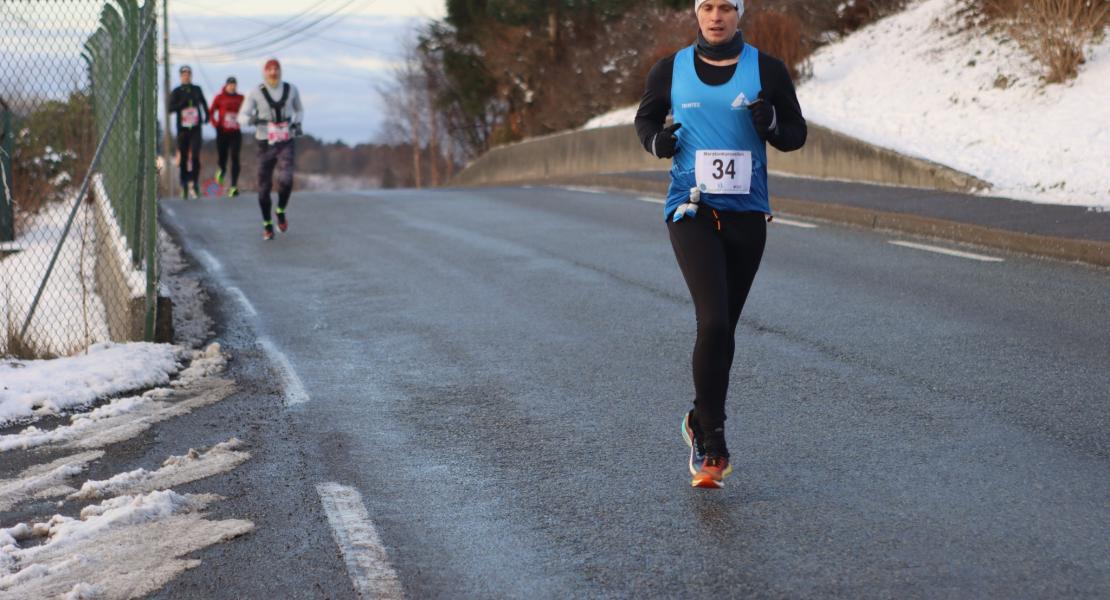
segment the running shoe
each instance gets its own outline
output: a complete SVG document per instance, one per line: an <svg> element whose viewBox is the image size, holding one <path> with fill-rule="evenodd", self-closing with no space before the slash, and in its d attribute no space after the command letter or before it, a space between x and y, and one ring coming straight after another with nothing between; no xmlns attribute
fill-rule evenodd
<svg viewBox="0 0 1110 600"><path fill-rule="evenodd" d="M273 223L268 222L264 224L263 240L268 241L273 240L275 236L273 227Z"/></svg>
<svg viewBox="0 0 1110 600"><path fill-rule="evenodd" d="M221 185L224 183L223 178L224 174L223 169L217 168L215 175L215 179L217 184Z"/></svg>
<svg viewBox="0 0 1110 600"><path fill-rule="evenodd" d="M288 224L285 215L285 211L281 209L277 209L276 212L278 223L278 228L282 233L286 232L288 228Z"/></svg>
<svg viewBox="0 0 1110 600"><path fill-rule="evenodd" d="M228 190L228 197L235 197L239 195L239 191L237 187L235 186L231 186Z"/></svg>
<svg viewBox="0 0 1110 600"><path fill-rule="evenodd" d="M691 475L696 475L701 468L705 458L706 452L702 442L697 435L691 421L692 411L685 413L681 425L681 430L684 439L690 449L689 460L689 468Z"/></svg>
<svg viewBox="0 0 1110 600"><path fill-rule="evenodd" d="M714 489L719 489L724 487L724 478L731 474L733 469L730 463L729 457L715 452L711 451L705 455L703 463L699 469L694 475L691 483L692 487Z"/></svg>

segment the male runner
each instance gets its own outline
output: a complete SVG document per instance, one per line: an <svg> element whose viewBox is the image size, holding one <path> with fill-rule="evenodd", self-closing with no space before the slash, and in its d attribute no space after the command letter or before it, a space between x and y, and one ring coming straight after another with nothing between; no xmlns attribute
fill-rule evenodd
<svg viewBox="0 0 1110 600"><path fill-rule="evenodd" d="M181 84L170 93L168 112L176 114L177 136L177 148L179 155L180 170L179 175L183 196L187 198L199 198L200 153L202 142L202 126L209 118L207 103L200 87L192 84L191 79L192 71L188 65L182 65L179 70ZM188 186L191 180L193 189Z"/></svg>
<svg viewBox="0 0 1110 600"><path fill-rule="evenodd" d="M770 211L768 194L766 142L783 151L798 150L805 142L807 130L789 74L782 62L745 43L738 26L743 10L742 0L695 0L694 7L699 30L696 43L657 63L650 72L635 122L638 135L646 150L659 158L673 158L670 186L664 212L672 247L694 302L698 334L693 353L694 408L682 416L682 432L690 448L689 467L694 487L719 488L732 469L725 439L725 403L735 346L735 328L762 257ZM673 124L664 128L667 112L673 111Z"/></svg>
<svg viewBox="0 0 1110 600"><path fill-rule="evenodd" d="M274 239L271 192L276 167L278 195L278 206L276 210L279 230L285 232L289 228L286 213L293 186L294 154L295 137L301 134L301 124L303 120L303 108L298 90L294 85L282 81L281 65L275 57L266 62L263 69L264 83L249 93L239 113L239 124L244 127L252 125L256 127L255 138L258 145L258 183L259 203L263 216L264 240Z"/></svg>
<svg viewBox="0 0 1110 600"><path fill-rule="evenodd" d="M228 190L228 197L238 196L238 181L240 170L241 131L238 121L238 113L244 99L242 95L237 93L237 80L233 76L228 78L221 92L214 98L209 113L212 117L211 122L217 133L218 167L216 173L216 180L221 186L226 178L229 154L231 163L230 180L231 184Z"/></svg>

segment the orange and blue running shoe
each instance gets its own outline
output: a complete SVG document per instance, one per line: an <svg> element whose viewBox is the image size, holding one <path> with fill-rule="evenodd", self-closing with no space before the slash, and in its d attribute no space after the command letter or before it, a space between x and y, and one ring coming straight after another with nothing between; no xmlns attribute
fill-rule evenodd
<svg viewBox="0 0 1110 600"><path fill-rule="evenodd" d="M733 472L727 454L706 448L692 421L692 411L685 414L682 420L681 429L685 441L690 448L689 463L689 469L692 476L691 487L718 489L723 487L723 479Z"/></svg>
<svg viewBox="0 0 1110 600"><path fill-rule="evenodd" d="M694 475L691 483L692 487L715 489L719 489L724 487L724 478L731 474L733 470L728 457L710 450L704 457L701 467Z"/></svg>

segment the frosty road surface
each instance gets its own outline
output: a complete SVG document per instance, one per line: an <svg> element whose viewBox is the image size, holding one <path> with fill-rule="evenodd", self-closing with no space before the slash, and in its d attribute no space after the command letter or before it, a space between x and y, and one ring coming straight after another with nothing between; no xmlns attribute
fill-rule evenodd
<svg viewBox="0 0 1110 600"><path fill-rule="evenodd" d="M678 423L692 395L689 364L694 328L691 304L667 239L660 206L633 196L537 187L294 195L288 232L264 244L253 194L235 200L166 201L175 213L162 216L200 266L221 265L208 279L225 337L239 337L239 372L268 381L279 398L282 382L297 381L307 401L282 403L269 418L289 421L282 447L294 448L304 473L267 472L251 498L263 513L272 493L300 498L296 509L276 509L243 541L202 551L203 567L185 574L160 596L354 598L371 573L394 573L405 598L484 597L1096 598L1110 596L1110 274L1103 270L830 225L809 228L772 224L763 265L738 328L728 435L736 471L722 492L690 489ZM242 562L300 555L275 570ZM935 252L938 248L1004 259L993 263ZM251 464L268 465L267 448L255 447ZM341 502L317 489L347 489Z"/></svg>

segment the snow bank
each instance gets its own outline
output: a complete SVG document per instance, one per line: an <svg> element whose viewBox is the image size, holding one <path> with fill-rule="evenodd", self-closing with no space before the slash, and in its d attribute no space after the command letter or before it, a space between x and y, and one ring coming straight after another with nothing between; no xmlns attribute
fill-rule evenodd
<svg viewBox="0 0 1110 600"><path fill-rule="evenodd" d="M1041 67L1011 39L976 29L966 30L960 0L920 0L902 12L879 21L817 51L811 58L813 76L798 87L799 100L807 120L859 139L962 171L994 185L982 193L1038 202L1110 208L1110 35L1092 49L1076 80L1065 84L1044 86L1040 82ZM632 124L637 107L632 105L592 118L583 129Z"/></svg>
<svg viewBox="0 0 1110 600"><path fill-rule="evenodd" d="M160 230L159 235L159 257L161 268L161 284L165 294L173 301L173 318L175 342L180 345L191 348L200 347L213 333L213 321L203 309L208 297L198 279L185 274L189 266L183 256L181 250L165 232Z"/></svg>
<svg viewBox="0 0 1110 600"><path fill-rule="evenodd" d="M168 490L114 498L82 509L79 520L57 514L44 522L18 525L0 530L0 597L25 598L86 597L111 598L137 597L154 591L185 570L197 566L200 560L181 558L201 548L245 534L253 529L252 522L239 520L211 521L203 518L201 511L219 497L211 495L183 495Z"/></svg>
<svg viewBox="0 0 1110 600"><path fill-rule="evenodd" d="M91 344L110 340L106 311L102 300L95 292L95 220L89 210L79 209L29 328L26 342L39 352L45 354L65 355L86 347ZM16 334L20 331L64 227L72 205L66 201L45 204L40 213L31 217L16 246L20 251L0 259L0 328L0 352L5 351L9 334Z"/></svg>
<svg viewBox="0 0 1110 600"><path fill-rule="evenodd" d="M634 123L635 117L638 110L638 105L635 105L621 108L596 116L588 121L581 129L585 130L590 129L621 125L630 125Z"/></svg>
<svg viewBox="0 0 1110 600"><path fill-rule="evenodd" d="M86 406L95 400L128 391L169 383L170 377L181 369L182 350L175 346L139 342L126 344L106 343L92 345L85 354L49 360L0 360L0 424L30 417L56 414L63 410Z"/></svg>
<svg viewBox="0 0 1110 600"><path fill-rule="evenodd" d="M816 52L812 58L813 77L797 90L806 117L817 123L880 146L949 166L994 184L990 194L1040 202L1110 208L1110 89L1110 36L1091 51L1076 80L1066 84L1044 86L1039 82L1041 69L1015 42L997 34L965 29L960 0L923 0Z"/></svg>
<svg viewBox="0 0 1110 600"><path fill-rule="evenodd" d="M106 480L87 480L78 491L71 494L69 498L88 499L100 498L120 494L138 494L171 487L194 481L233 469L250 458L250 453L236 451L244 444L236 437L214 446L209 450L202 453L191 448L185 455L168 457L160 469L149 471L142 468L118 474Z"/></svg>

